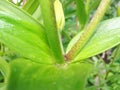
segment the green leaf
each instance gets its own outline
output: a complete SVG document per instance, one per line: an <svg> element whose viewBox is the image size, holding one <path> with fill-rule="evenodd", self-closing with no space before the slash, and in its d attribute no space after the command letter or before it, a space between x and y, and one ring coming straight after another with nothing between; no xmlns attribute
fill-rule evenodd
<svg viewBox="0 0 120 90"><path fill-rule="evenodd" d="M26 23L27 23L27 26L32 29L30 30L35 33L41 38L43 39L43 41L47 43L47 41L44 30L43 26L39 23L33 18L28 14L14 5L5 0L0 0L0 11L1 11L8 14L9 15L13 16L15 18L13 19L18 18L19 20L23 20L25 23L23 25Z"/></svg>
<svg viewBox="0 0 120 90"><path fill-rule="evenodd" d="M64 55L62 51L62 44L61 40L60 31L57 30L57 26L56 21L54 9L54 0L39 0L40 4L43 17L45 27L46 31L46 34L48 39L49 45L52 51L52 52L54 55L56 59L56 62L59 63L63 63L64 62L64 58L63 55Z"/></svg>
<svg viewBox="0 0 120 90"><path fill-rule="evenodd" d="M82 28L85 26L88 16L85 8L84 0L75 0L77 7L76 12L80 23Z"/></svg>
<svg viewBox="0 0 120 90"><path fill-rule="evenodd" d="M39 4L38 0L27 0L24 6L23 5L23 9L27 12L31 14L33 14L37 8L38 8Z"/></svg>
<svg viewBox="0 0 120 90"><path fill-rule="evenodd" d="M31 17L26 14L21 10L15 7L15 6L11 4L6 1L2 0L2 1L0 0L0 41L6 45L13 50L17 52L22 55L22 56L26 58L30 58L32 60L36 62L44 63L48 63L49 64L53 63L53 55L51 55L51 52L48 45L47 44L47 40L45 35L44 28L37 22ZM14 9L14 13L13 11Z"/></svg>
<svg viewBox="0 0 120 90"><path fill-rule="evenodd" d="M117 18L116 18L104 21L102 23L101 22L97 28L95 33L94 34L87 43L84 47L79 53L76 57L74 61L76 61L91 57L92 56L96 55L105 51L106 50L107 50L119 44L120 42L120 17L119 17ZM67 53L70 49L78 39L82 33L79 33L76 37L72 39L72 40L68 46L67 51Z"/></svg>
<svg viewBox="0 0 120 90"><path fill-rule="evenodd" d="M93 65L92 64L87 62L75 63L59 65L55 64L51 65L40 64L32 62L30 61L32 60L17 59L19 60L15 60L11 62L10 61L10 66L11 72L7 88L7 90L41 90L84 90L85 84L86 86L86 81L87 77L92 69L93 67Z"/></svg>

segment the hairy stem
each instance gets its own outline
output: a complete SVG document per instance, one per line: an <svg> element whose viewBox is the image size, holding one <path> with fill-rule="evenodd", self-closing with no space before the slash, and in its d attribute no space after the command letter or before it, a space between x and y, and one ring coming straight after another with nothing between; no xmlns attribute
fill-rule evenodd
<svg viewBox="0 0 120 90"><path fill-rule="evenodd" d="M66 55L66 59L69 60L75 59L74 58L80 51L87 42L91 37L94 33L97 26L104 15L105 11L106 11L108 6L109 6L111 0L101 0L101 2L98 8L93 16L93 17L88 25L85 29L83 33L80 37L79 39L74 45L71 49Z"/></svg>

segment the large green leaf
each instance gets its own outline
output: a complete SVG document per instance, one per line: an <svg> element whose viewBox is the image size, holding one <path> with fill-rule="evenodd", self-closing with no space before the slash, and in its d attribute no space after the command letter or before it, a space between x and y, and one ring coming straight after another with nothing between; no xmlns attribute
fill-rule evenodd
<svg viewBox="0 0 120 90"><path fill-rule="evenodd" d="M87 62L75 63L59 65L55 64L51 65L40 64L33 62L30 61L30 60L18 59L20 60L15 60L11 62L10 61L10 66L11 72L10 77L8 81L9 81L7 86L7 90L84 90L85 84L86 84L86 80L88 75L92 69L93 65L92 64Z"/></svg>
<svg viewBox="0 0 120 90"><path fill-rule="evenodd" d="M17 52L23 56L32 60L36 62L45 63L49 63L49 64L53 63L54 58L53 60L51 53L51 52L47 43L46 37L42 26L31 17L23 12L23 11L17 8L11 4L6 1L2 0L0 0L0 41L6 45L13 50Z"/></svg>
<svg viewBox="0 0 120 90"><path fill-rule="evenodd" d="M92 37L92 38L89 39L89 40L82 50L79 52L74 61L77 61L83 59L88 58L90 57L98 54L104 52L104 51L109 49L119 44L120 42L120 17L119 17L117 18L116 18L104 21L101 23L99 25L96 30L96 31ZM68 46L67 51L67 53L70 49L78 39L82 33L80 33L75 37L74 37Z"/></svg>
<svg viewBox="0 0 120 90"><path fill-rule="evenodd" d="M26 24L26 26L30 28L30 30L38 35L43 41L47 43L45 34L44 29L41 25L40 23L39 23L33 18L28 14L14 5L5 0L0 0L0 11L5 12L9 15L10 15L14 17L14 19L17 18L20 20L23 20L25 23L22 25Z"/></svg>

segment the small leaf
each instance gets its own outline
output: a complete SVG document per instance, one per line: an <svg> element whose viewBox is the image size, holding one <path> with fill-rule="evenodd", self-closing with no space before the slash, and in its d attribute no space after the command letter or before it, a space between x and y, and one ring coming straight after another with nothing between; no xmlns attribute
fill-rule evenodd
<svg viewBox="0 0 120 90"><path fill-rule="evenodd" d="M75 0L77 7L76 11L77 15L78 18L82 28L84 27L88 18L88 17L85 7L84 0Z"/></svg>

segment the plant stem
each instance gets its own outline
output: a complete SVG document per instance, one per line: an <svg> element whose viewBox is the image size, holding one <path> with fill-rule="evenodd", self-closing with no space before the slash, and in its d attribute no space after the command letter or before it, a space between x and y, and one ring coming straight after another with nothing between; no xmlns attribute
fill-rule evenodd
<svg viewBox="0 0 120 90"><path fill-rule="evenodd" d="M64 63L64 56L63 55L61 42L59 34L60 33L57 29L55 16L54 7L54 3L53 5L54 1L55 0L39 0L40 4L43 17L44 21L45 28L46 30L46 34L48 39L49 45L54 56L55 56L56 62L60 64L60 63Z"/></svg>
<svg viewBox="0 0 120 90"><path fill-rule="evenodd" d="M74 58L80 51L87 42L91 37L94 33L97 26L104 15L105 11L106 11L108 6L109 6L111 0L102 0L97 10L96 11L96 12L93 16L93 17L88 25L85 29L83 33L80 37L79 39L74 45L71 49L66 55L66 59L69 60L75 59Z"/></svg>

